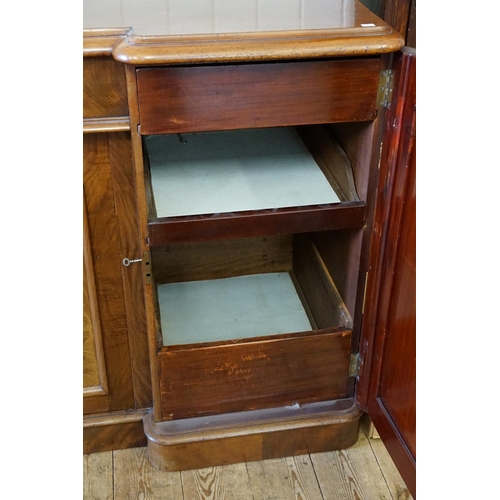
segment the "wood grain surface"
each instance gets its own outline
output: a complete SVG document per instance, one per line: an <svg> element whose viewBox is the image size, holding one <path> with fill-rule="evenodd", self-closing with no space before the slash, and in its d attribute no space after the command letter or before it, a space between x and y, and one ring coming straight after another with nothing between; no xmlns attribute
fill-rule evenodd
<svg viewBox="0 0 500 500"><path fill-rule="evenodd" d="M104 118L84 118L83 123L83 133L106 132L115 132L130 131L130 123L128 117L106 117Z"/></svg>
<svg viewBox="0 0 500 500"><path fill-rule="evenodd" d="M181 472L183 490L185 497L212 500L222 499L229 500L253 500L254 497L250 483L246 464L242 463L220 467L211 467Z"/></svg>
<svg viewBox="0 0 500 500"><path fill-rule="evenodd" d="M341 398L345 395L350 348L350 331L342 329L334 332L323 332L317 335L300 335L274 339L198 348L165 350L159 353L160 381L162 415L164 420L231 412Z"/></svg>
<svg viewBox="0 0 500 500"><path fill-rule="evenodd" d="M88 221L87 209L84 198L83 209L83 243L83 353L83 375L84 397L95 394L107 394L108 388L104 354L101 329L101 319L99 311L99 305L96 290L95 278Z"/></svg>
<svg viewBox="0 0 500 500"><path fill-rule="evenodd" d="M135 185L137 201L138 223L140 248L143 256L145 252L150 252L150 247L147 241L148 233L148 222L144 159L144 154L142 144L142 137L137 133L139 116L136 82L136 69L132 66L126 66L125 71L128 93L128 102L131 130L130 134L132 147ZM154 415L158 421L161 417L161 411L158 374L157 354L158 337L155 307L156 299L154 284L146 283L144 268L145 262L141 264L143 270L142 275L148 351L151 380L151 387Z"/></svg>
<svg viewBox="0 0 500 500"><path fill-rule="evenodd" d="M149 222L149 245L154 246L160 246L169 244L207 241L223 239L298 233L363 227L365 220L366 212L364 203L359 201L322 206L298 207L290 208L274 209L233 213L163 218Z"/></svg>
<svg viewBox="0 0 500 500"><path fill-rule="evenodd" d="M296 235L294 239L294 245L293 268L295 277L306 300L307 306L319 328L330 328L340 326L350 329L352 328L352 319L324 262L322 256L309 238Z"/></svg>
<svg viewBox="0 0 500 500"><path fill-rule="evenodd" d="M371 265L374 271L367 288L367 307L363 329L364 337L360 354L365 361L361 371L357 395L360 404L367 408L369 414L412 493L415 494L416 482L416 416L415 344L416 334L415 276L416 200L416 56L414 50L408 48L397 55L395 62L396 77L394 94L395 104L389 111L381 163L381 175L375 219L377 230L374 234L373 251Z"/></svg>
<svg viewBox="0 0 500 500"><path fill-rule="evenodd" d="M132 29L127 38L123 37L113 48L113 55L118 60L131 65L143 65L213 63L241 61L266 61L273 60L360 56L393 52L399 50L404 44L404 38L359 2L341 2L345 10L337 14L341 21L337 28L325 29L325 23L331 15L319 16L321 24L314 29L310 26L304 30L299 23L293 29L259 32L259 28L245 29L243 33L234 33L237 29L233 20L228 32L210 32L206 34L197 34L196 24L190 26L190 16L188 15L181 35L169 34L168 26L158 25L158 15L154 16L155 27L151 27L151 19L141 23L136 32ZM281 17L280 8L289 8L275 1L275 19L269 19L270 15L264 15L264 24L274 24L277 18ZM145 26L150 26L150 30L147 34L141 33ZM146 17L152 13L144 8L143 13ZM330 6L335 6L335 2L329 2ZM209 17L214 20L212 12Z"/></svg>
<svg viewBox="0 0 500 500"><path fill-rule="evenodd" d="M321 492L311 460L309 455L301 455L294 457L289 457L249 463L247 465L248 474L252 488L253 495L254 500L266 500L270 498L282 499L293 498L307 500L319 499L322 497Z"/></svg>
<svg viewBox="0 0 500 500"><path fill-rule="evenodd" d="M144 446L146 442L142 421L146 412L145 410L125 410L84 416L83 427L83 447L84 453L93 453Z"/></svg>
<svg viewBox="0 0 500 500"><path fill-rule="evenodd" d="M110 57L92 57L83 59L83 118L90 118L128 117L127 94L124 66L114 60Z"/></svg>
<svg viewBox="0 0 500 500"><path fill-rule="evenodd" d="M177 133L271 127L332 122L373 120L376 115L376 98L381 60L375 57L355 60L347 59L327 61L288 62L284 63L156 68L137 69L137 76L141 134Z"/></svg>
<svg viewBox="0 0 500 500"><path fill-rule="evenodd" d="M113 478L114 474L112 451L105 453L97 453L84 455L83 460L83 476L84 480L83 487L83 497L87 500L114 500Z"/></svg>
<svg viewBox="0 0 500 500"><path fill-rule="evenodd" d="M311 500L412 500L410 494L380 439L369 440L360 431L358 443L346 450L306 454L291 457L203 468L179 472L157 471L148 461L146 448L99 453L84 457L84 500L122 500L134 498L148 500Z"/></svg>
<svg viewBox="0 0 500 500"><path fill-rule="evenodd" d="M393 500L410 500L412 497L409 490L397 469L377 431L377 438L373 439L367 439L366 441L369 445L383 474ZM359 441L358 457L366 453L365 439Z"/></svg>
<svg viewBox="0 0 500 500"><path fill-rule="evenodd" d="M112 28L112 27L101 29L87 29L83 28L83 53L84 57L95 57L112 56L113 48L120 40L124 38L129 31L129 28Z"/></svg>
<svg viewBox="0 0 500 500"><path fill-rule="evenodd" d="M151 462L155 468L166 471L189 470L204 467L238 463L347 448L357 440L360 418L362 414L357 407L352 405L352 400L337 400L308 405L276 408L220 416L189 419L173 422L153 423L150 414L144 418L145 431L148 439L148 451ZM345 403L351 406L340 408Z"/></svg>
<svg viewBox="0 0 500 500"><path fill-rule="evenodd" d="M142 258L142 247L140 239L132 148L130 134L124 132L109 134L109 153L115 208L119 224L120 263L125 257L131 260ZM135 408L146 408L152 406L152 397L151 382L143 289L142 267L140 263L121 267L126 316L127 318L128 340L131 353L131 367L134 392Z"/></svg>
<svg viewBox="0 0 500 500"><path fill-rule="evenodd" d="M175 500L184 498L180 472L160 472L152 468L149 461L146 448L136 448L121 451L123 452L115 454L114 465L114 499L127 499L134 498L147 500L162 499L170 499Z"/></svg>
<svg viewBox="0 0 500 500"><path fill-rule="evenodd" d="M376 498L382 500L393 500L381 470L377 463L370 455L363 451L369 446L365 435L360 431L358 442L348 449L339 451L335 453L321 453L311 455L314 467L324 498L335 500L340 497L351 500Z"/></svg>
<svg viewBox="0 0 500 500"><path fill-rule="evenodd" d="M121 265L119 222L115 204L108 134L84 134L83 139L83 148L84 156L83 169L85 201L87 209L90 245L94 267L97 299L99 303L101 328L109 388L109 394L101 396L89 397L84 398L84 413L92 413L127 408L134 408L134 397L127 323Z"/></svg>
<svg viewBox="0 0 500 500"><path fill-rule="evenodd" d="M383 5L381 17L399 33L406 38L410 23L411 13L414 2L411 0L387 0L382 3Z"/></svg>
<svg viewBox="0 0 500 500"><path fill-rule="evenodd" d="M248 238L225 240L218 240L201 243L178 244L152 248L152 259L155 272L155 280L157 284L176 282L216 279L243 275L289 271L292 267L292 235L272 235L264 238Z"/></svg>

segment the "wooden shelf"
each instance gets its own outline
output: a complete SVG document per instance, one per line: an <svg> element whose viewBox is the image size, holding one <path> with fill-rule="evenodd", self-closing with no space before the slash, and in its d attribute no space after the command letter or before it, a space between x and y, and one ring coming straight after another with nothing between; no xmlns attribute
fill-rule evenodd
<svg viewBox="0 0 500 500"><path fill-rule="evenodd" d="M161 326L163 334L163 342L165 346L221 341L311 330L312 326L302 305L289 273L267 273L212 280L158 285L158 297L161 314Z"/></svg>
<svg viewBox="0 0 500 500"><path fill-rule="evenodd" d="M321 127L303 127L299 129L288 127L176 135L147 136L145 142L149 163L149 244L153 246L184 242L278 234L286 234L346 228L362 227L365 219L365 206L356 193L349 161L332 136Z"/></svg>

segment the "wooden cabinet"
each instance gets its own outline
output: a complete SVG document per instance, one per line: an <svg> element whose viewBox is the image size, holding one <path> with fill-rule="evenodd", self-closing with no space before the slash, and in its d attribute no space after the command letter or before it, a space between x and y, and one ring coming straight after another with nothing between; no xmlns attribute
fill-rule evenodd
<svg viewBox="0 0 500 500"><path fill-rule="evenodd" d="M116 18L88 5L84 49L87 63L84 113L84 186L88 217L87 285L88 318L86 368L101 384L87 421L87 429L110 427L114 418L121 440L88 433L86 442L104 440L108 447L128 446L141 439L137 423L143 417L150 459L158 469L177 470L348 447L356 441L361 410L371 410L369 380L374 380L365 341L374 342L384 296L382 275L389 233L385 221L390 214L380 192L393 187L380 175L394 171L386 165L398 140L385 125L406 95L402 74L412 73L410 66L399 63L403 39L358 2L306 1L301 11L291 13L277 0L265 6L242 1L240 7L247 15L235 15L234 6L199 1L199 8L212 14L192 20L181 4L170 7L166 24L142 9L126 11L131 19ZM390 294L396 305L401 284L393 283ZM391 386L373 383L390 400ZM399 346L389 341L387 349L397 354ZM271 17L273 9L284 13L281 19ZM123 433L124 425L134 425L134 431Z"/></svg>
<svg viewBox="0 0 500 500"><path fill-rule="evenodd" d="M136 254L139 250L132 152L128 121L128 116L116 116L128 112L124 68L109 57L84 58L84 126L83 147L84 253L84 414L89 416L84 421L85 451L89 452L144 443L141 420L144 412L138 411L135 415L129 411L150 407L151 395L147 343L144 334L144 307L142 297L142 279L140 271L134 269L126 270L122 264L123 258Z"/></svg>

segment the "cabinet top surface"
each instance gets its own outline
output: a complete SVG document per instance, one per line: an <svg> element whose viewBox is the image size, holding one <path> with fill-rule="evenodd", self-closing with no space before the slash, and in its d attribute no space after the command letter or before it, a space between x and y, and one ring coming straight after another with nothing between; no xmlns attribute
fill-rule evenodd
<svg viewBox="0 0 500 500"><path fill-rule="evenodd" d="M385 23L364 9L356 9L356 0L148 0L147 2L135 0L84 0L83 5L84 29L131 28L135 36L147 36L209 34L266 32L327 29L354 28L369 24L364 28L383 27Z"/></svg>
<svg viewBox="0 0 500 500"><path fill-rule="evenodd" d="M116 59L126 63L141 64L153 64L189 62L194 52L204 52L206 61L279 58L283 56L284 44L288 44L288 52L315 49L316 54L298 53L297 57L339 55L352 55L391 52L400 48L404 41L389 26L356 0L105 0L83 0L84 55L95 55L106 46ZM176 45L189 58L172 61L172 45ZM338 54L331 53L334 46ZM268 57L274 52L276 57Z"/></svg>

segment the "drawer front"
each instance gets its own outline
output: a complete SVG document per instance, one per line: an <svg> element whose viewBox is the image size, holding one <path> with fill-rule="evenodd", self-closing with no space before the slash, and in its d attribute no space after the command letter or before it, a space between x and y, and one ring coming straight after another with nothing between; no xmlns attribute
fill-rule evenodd
<svg viewBox="0 0 500 500"><path fill-rule="evenodd" d="M336 329L336 331L249 342L192 348L180 348L159 353L160 384L162 419L167 420L274 407L345 398L347 382L351 339L351 330Z"/></svg>
<svg viewBox="0 0 500 500"><path fill-rule="evenodd" d="M126 79L124 65L115 61L110 57L88 57L83 59L83 118L99 118L128 116L128 109L126 83Z"/></svg>
<svg viewBox="0 0 500 500"><path fill-rule="evenodd" d="M193 132L296 125L373 120L376 115L376 100L381 60L377 58L362 59L259 64L158 68L145 68L137 70L137 79L140 115L140 133L147 134Z"/></svg>

